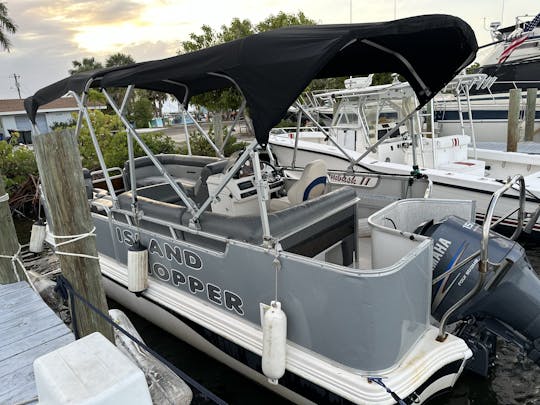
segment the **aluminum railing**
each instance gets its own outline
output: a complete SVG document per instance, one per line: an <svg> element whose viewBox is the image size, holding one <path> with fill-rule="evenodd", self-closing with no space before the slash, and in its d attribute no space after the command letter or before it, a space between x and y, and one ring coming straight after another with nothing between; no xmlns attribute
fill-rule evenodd
<svg viewBox="0 0 540 405"><path fill-rule="evenodd" d="M515 175L502 187L493 193L487 209L482 229L482 236L480 249L459 263L451 267L443 276L447 276L467 263L474 259L479 255L480 256L478 269L479 273L479 277L475 286L470 291L447 310L441 318L437 340L442 341L446 338L445 326L448 320L453 313L468 302L483 288L488 270L489 264L499 267L502 263L490 263L488 254L489 236L491 229L501 222L501 219L492 224L493 213L500 198L510 189L512 189L515 184L519 183L519 197L518 220L517 227L510 239L515 240L519 237L523 228L525 200L525 182L522 175ZM439 281L442 275L432 281L434 282ZM516 212L513 212L504 217L504 219Z"/></svg>

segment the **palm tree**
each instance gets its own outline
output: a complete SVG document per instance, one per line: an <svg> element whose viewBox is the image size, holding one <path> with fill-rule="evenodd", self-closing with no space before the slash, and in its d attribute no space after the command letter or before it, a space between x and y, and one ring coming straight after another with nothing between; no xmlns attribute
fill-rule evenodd
<svg viewBox="0 0 540 405"><path fill-rule="evenodd" d="M4 2L0 2L0 47L9 52L11 47L11 42L8 37L6 33L14 34L17 30L17 27L8 15L8 11L7 7Z"/></svg>
<svg viewBox="0 0 540 405"><path fill-rule="evenodd" d="M120 66L135 63L135 61L131 56L131 55L120 53L116 53L112 55L111 55L106 59L105 66L108 67Z"/></svg>
<svg viewBox="0 0 540 405"><path fill-rule="evenodd" d="M89 57L91 58L83 58L81 62L76 60L72 61L73 69L69 69L69 74L73 75L73 74L92 70L99 69L103 68L103 66L100 62L96 62L95 58L93 57Z"/></svg>

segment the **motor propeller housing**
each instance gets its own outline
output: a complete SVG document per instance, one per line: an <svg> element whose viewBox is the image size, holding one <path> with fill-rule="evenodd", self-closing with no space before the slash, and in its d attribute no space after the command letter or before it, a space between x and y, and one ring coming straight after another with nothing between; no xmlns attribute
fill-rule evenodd
<svg viewBox="0 0 540 405"><path fill-rule="evenodd" d="M523 248L518 243L495 232L490 232L488 244L488 271L484 284L478 293L453 312L449 319L449 323L456 323L457 328L455 332L467 342L475 354L467 366L472 370L486 376L496 350L496 336L502 337L523 349L531 360L540 366L540 280L530 263ZM475 287L480 275L478 270L480 258L479 251L482 238L482 227L454 216L450 216L438 223L429 222L421 225L416 232L432 238L434 243L433 258L432 316L439 322L449 309Z"/></svg>

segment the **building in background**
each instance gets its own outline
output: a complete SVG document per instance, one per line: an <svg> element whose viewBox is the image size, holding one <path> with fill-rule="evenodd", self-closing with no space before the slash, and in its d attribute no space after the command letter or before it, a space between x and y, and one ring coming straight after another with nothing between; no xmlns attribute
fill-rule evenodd
<svg viewBox="0 0 540 405"><path fill-rule="evenodd" d="M31 135L32 126L24 108L24 100L20 99L0 99L0 140L8 138L11 133L16 132L20 133L20 141L26 143L31 143ZM41 107L36 117L36 123L40 133L45 133L50 132L56 123L68 123L73 119L72 114L78 111L76 100L72 97L63 97ZM95 104L88 107L92 109L106 109L105 105Z"/></svg>

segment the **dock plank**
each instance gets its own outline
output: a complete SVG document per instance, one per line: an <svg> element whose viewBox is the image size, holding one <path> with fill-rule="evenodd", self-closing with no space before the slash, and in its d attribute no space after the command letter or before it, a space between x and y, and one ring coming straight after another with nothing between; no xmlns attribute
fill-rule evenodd
<svg viewBox="0 0 540 405"><path fill-rule="evenodd" d="M33 365L28 365L18 370L14 370L14 372L2 378L5 382L0 389L0 404L7 404L11 403L14 404L23 400L28 400L38 395L37 394L34 378Z"/></svg>
<svg viewBox="0 0 540 405"><path fill-rule="evenodd" d="M23 290L24 290L25 287L24 282L20 282L11 284L3 285L2 285L0 289L0 297L1 297L6 294L8 294L14 291Z"/></svg>
<svg viewBox="0 0 540 405"><path fill-rule="evenodd" d="M58 337L70 334L72 332L66 330L63 324L61 325L55 325L48 329L38 331L27 336L21 336L21 333L17 333L16 335L8 337L11 341L7 342L2 342L3 346L0 349L0 361L16 355L32 348L32 347L44 344Z"/></svg>
<svg viewBox="0 0 540 405"><path fill-rule="evenodd" d="M74 341L74 337L72 333L25 281L7 285L0 285L0 349L0 404L34 403L37 393L34 379L33 362L36 358Z"/></svg>

